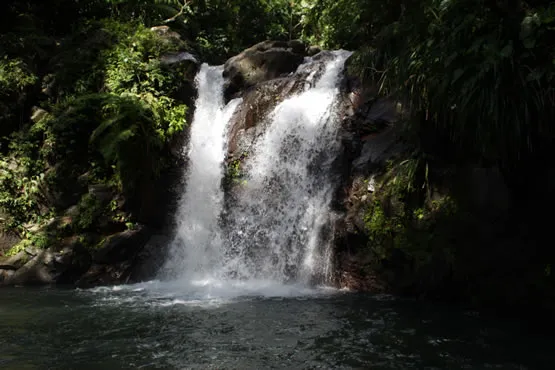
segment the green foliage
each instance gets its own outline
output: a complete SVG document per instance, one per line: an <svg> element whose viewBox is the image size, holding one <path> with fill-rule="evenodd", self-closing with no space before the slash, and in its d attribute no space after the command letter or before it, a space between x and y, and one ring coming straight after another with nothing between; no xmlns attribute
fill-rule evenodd
<svg viewBox="0 0 555 370"><path fill-rule="evenodd" d="M305 33L305 15L315 1L265 0L200 0L191 2L191 16L187 19L183 32L195 43L199 53L204 59L216 63L221 63L227 58L258 42L268 39L286 40L309 37Z"/></svg>
<svg viewBox="0 0 555 370"><path fill-rule="evenodd" d="M5 55L0 60L0 140L4 140L3 136L7 136L17 129L20 123L19 117L24 109L24 102L26 97L38 80L37 76L30 70L25 62L20 58L10 58ZM0 141L0 151L5 151L4 144Z"/></svg>
<svg viewBox="0 0 555 370"><path fill-rule="evenodd" d="M454 199L448 196L443 196L435 200L414 201L414 195L413 188L405 183L401 186L392 184L391 181L399 181L400 178L386 177L381 190L381 196L375 199L368 205L364 216L365 230L368 237L368 246L379 261L386 261L401 253L410 267L413 279L431 266L434 261L441 260L444 269L449 270L454 262L455 251L457 246L453 241L458 226L462 217Z"/></svg>
<svg viewBox="0 0 555 370"><path fill-rule="evenodd" d="M11 136L5 150L9 151L9 157L2 161L0 175L0 208L4 214L3 226L24 233L24 224L40 222L41 214L53 212L57 197L62 196L61 207L67 207L67 194L84 193L87 183L105 182L116 186L128 196L133 196L142 183L152 181L168 162L167 155L169 143L183 130L188 107L177 99L185 83L186 67L165 65L160 61L163 55L183 50L187 45L177 38L163 37L136 22L90 20L81 24L79 29L60 42L50 61L54 73L46 72L42 85L47 98L40 103L49 113L36 122L28 123ZM37 81L21 59L6 59L0 65L2 73L0 77L1 93L19 93ZM99 210L97 204L86 198L80 202L83 213L76 225L77 229L88 229L96 222ZM51 193L51 197L45 200L44 191ZM8 108L12 118L14 112ZM88 206L91 212L84 212Z"/></svg>
<svg viewBox="0 0 555 370"><path fill-rule="evenodd" d="M366 13L368 8L363 0L322 0L313 5L306 16L308 25L315 41L327 47L341 47L354 49L360 46L359 40L362 36L361 33L365 35L368 31L365 27L364 19L369 17Z"/></svg>
<svg viewBox="0 0 555 370"><path fill-rule="evenodd" d="M553 139L554 104L555 48L552 40L555 35L555 5L533 6L531 2L512 7L480 0L464 0L415 2L411 1L336 0L320 2L314 9L313 20L320 28L323 43L332 46L353 47L359 50L350 62L350 68L379 89L382 94L396 97L411 110L413 117L409 122L413 131L423 132L423 123L435 127L436 132L451 143L450 152L465 151L464 157L499 163L509 170L522 159L542 151Z"/></svg>
<svg viewBox="0 0 555 370"><path fill-rule="evenodd" d="M0 161L0 206L6 218L2 222L5 228L21 232L24 224L37 218L41 213L40 209L41 191L41 187L43 179L43 175L37 176L30 175L22 165L12 158Z"/></svg>
<svg viewBox="0 0 555 370"><path fill-rule="evenodd" d="M239 179L241 176L241 161L240 159L236 159L231 162L228 165L227 175L230 179L235 180Z"/></svg>
<svg viewBox="0 0 555 370"><path fill-rule="evenodd" d="M135 223L131 222L126 222L125 225L128 230L134 230L138 227L137 226Z"/></svg>
<svg viewBox="0 0 555 370"><path fill-rule="evenodd" d="M52 236L46 233L42 232L32 233L30 234L8 250L5 254L6 257L14 256L21 252L30 247L34 247L40 249L45 249L49 248L52 244L53 240Z"/></svg>
<svg viewBox="0 0 555 370"><path fill-rule="evenodd" d="M138 25L134 32L123 38L117 46L106 53L105 61L106 75L105 83L107 90L111 93L106 99L101 107L102 123L96 128L91 137L91 143L98 143L100 151L107 160L115 163L122 173L130 173L126 166L137 162L137 155L144 156L143 160L151 160L152 171L156 173L159 169L156 163L152 160L172 137L184 129L187 106L170 97L182 85L178 82L182 77L178 71L166 68L160 62L161 56L182 46L178 42L172 43L162 39L154 33Z"/></svg>
<svg viewBox="0 0 555 370"><path fill-rule="evenodd" d="M225 175L223 180L223 184L224 188L228 188L235 184L245 184L247 180L244 177L244 173L242 168L242 164L244 160L248 157L248 152L243 152L239 158L236 158L227 163Z"/></svg>
<svg viewBox="0 0 555 370"><path fill-rule="evenodd" d="M30 241L28 239L24 239L19 242L8 250L5 254L6 257L11 257L16 255L22 251L23 251L28 247L32 245Z"/></svg>
<svg viewBox="0 0 555 370"><path fill-rule="evenodd" d="M51 246L52 236L45 233L38 233L31 235L29 239L28 239L33 246L40 249L45 249Z"/></svg>
<svg viewBox="0 0 555 370"><path fill-rule="evenodd" d="M15 93L21 93L26 88L36 83L38 78L31 72L29 70L25 63L20 59L10 59L6 56L4 56L3 60L0 60L0 97Z"/></svg>
<svg viewBox="0 0 555 370"><path fill-rule="evenodd" d="M190 14L191 10L190 5L191 0L110 0L106 1L111 7L112 15L123 20L139 20L147 24L152 24L165 20L184 21L184 17Z"/></svg>
<svg viewBox="0 0 555 370"><path fill-rule="evenodd" d="M170 97L180 85L180 77L177 72L164 69L159 60L160 56L181 46L179 43L170 43L162 42L159 36L139 25L125 25L108 23L106 28L121 38L114 47L103 52L102 61L105 89L108 93L95 93L68 99L56 105L49 122L39 125L45 128L46 141L50 144L43 147L43 156L53 162L62 160L69 154L75 154L74 158L86 159L94 156L95 149L104 158L107 166L103 174L109 174L114 167L119 177L117 182L131 189L136 179L142 175L156 174L162 165L160 152L171 139L184 128L187 106ZM81 167L86 164L76 163Z"/></svg>
<svg viewBox="0 0 555 370"><path fill-rule="evenodd" d="M125 92L139 94L148 92L160 95L171 95L179 85L175 84L176 75L181 72L164 67L159 58L168 53L184 49L187 44L175 38L163 38L141 25L136 23L123 24L112 22L105 22L104 29L115 35L118 39L117 44L103 53L102 59L105 70L105 86L111 92L118 94Z"/></svg>
<svg viewBox="0 0 555 370"><path fill-rule="evenodd" d="M105 212L105 208L102 204L94 195L90 194L85 194L78 203L77 208L77 216L73 222L77 230L87 230L97 223L99 217Z"/></svg>

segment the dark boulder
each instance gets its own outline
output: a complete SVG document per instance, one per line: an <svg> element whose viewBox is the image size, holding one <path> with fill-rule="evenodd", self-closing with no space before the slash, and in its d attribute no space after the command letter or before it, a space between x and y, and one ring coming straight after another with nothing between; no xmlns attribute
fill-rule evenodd
<svg viewBox="0 0 555 370"><path fill-rule="evenodd" d="M128 283L134 264L135 259L143 249L150 238L150 229L140 226L134 230L128 230L111 235L105 238L92 252L92 264L88 270L77 279L75 279L75 285L79 287L88 288L88 287Z"/></svg>
<svg viewBox="0 0 555 370"><path fill-rule="evenodd" d="M24 251L20 251L14 255L9 257L0 259L0 269L9 270L14 270L14 271L20 268L28 262L29 258L28 254Z"/></svg>
<svg viewBox="0 0 555 370"><path fill-rule="evenodd" d="M148 241L142 250L138 254L133 262L130 278L130 281L135 282L147 281L153 279L164 265L167 256L168 246L172 243L172 238L168 235L157 234L152 236Z"/></svg>
<svg viewBox="0 0 555 370"><path fill-rule="evenodd" d="M321 52L323 50L318 46L310 46L307 51L307 55L309 56L313 56Z"/></svg>
<svg viewBox="0 0 555 370"><path fill-rule="evenodd" d="M295 71L304 60L306 53L306 45L299 41L295 40L290 42L274 41L266 41L255 45L227 61L224 66L224 75L227 79L224 93L227 100L240 91L265 81L277 78L281 76Z"/></svg>
<svg viewBox="0 0 555 370"><path fill-rule="evenodd" d="M230 127L228 145L228 151L231 157L236 153L240 154L248 150L256 137L264 132L265 127L261 125L277 104L293 94L301 90L304 85L304 81L296 76L280 78L260 83L244 92L242 104L238 107L230 122Z"/></svg>
<svg viewBox="0 0 555 370"><path fill-rule="evenodd" d="M76 286L82 288L89 288L97 286L102 286L118 284L125 284L128 282L131 265L131 261L123 261L123 262L111 264L93 264L75 283Z"/></svg>
<svg viewBox="0 0 555 370"><path fill-rule="evenodd" d="M81 243L75 238L70 238L61 243L61 245L51 247L45 250L39 250L32 248L28 248L15 256L17 261L14 260L12 265L13 269L2 269L0 284L5 285L63 284L70 284L85 272L89 268L91 261L90 255ZM25 262L21 267L17 266Z"/></svg>
<svg viewBox="0 0 555 370"><path fill-rule="evenodd" d="M111 235L104 239L95 249L92 254L93 262L100 264L116 264L131 259L144 247L150 236L149 230L145 227L140 226L133 230L128 230Z"/></svg>

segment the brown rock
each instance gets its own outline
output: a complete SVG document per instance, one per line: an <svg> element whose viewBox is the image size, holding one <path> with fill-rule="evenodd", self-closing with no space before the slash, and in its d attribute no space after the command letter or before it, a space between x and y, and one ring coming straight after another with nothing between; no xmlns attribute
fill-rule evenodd
<svg viewBox="0 0 555 370"><path fill-rule="evenodd" d="M228 78L225 89L225 95L228 100L237 92L265 81L277 78L284 74L294 72L303 61L306 54L306 48L302 42L298 41L283 42L279 41L264 41L244 51L238 55L228 60L224 66L224 77Z"/></svg>

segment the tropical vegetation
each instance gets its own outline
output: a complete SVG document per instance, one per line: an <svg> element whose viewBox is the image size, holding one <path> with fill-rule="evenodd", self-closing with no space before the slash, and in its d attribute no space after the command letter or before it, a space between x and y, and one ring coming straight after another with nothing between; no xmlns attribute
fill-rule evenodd
<svg viewBox="0 0 555 370"><path fill-rule="evenodd" d="M442 266L453 264L464 245L453 249L439 247L450 243L448 235L458 230L429 235L445 218L467 226L473 211L466 209L456 191L433 203L429 198L435 189L449 187L457 181L457 171L468 166L494 168L500 172L510 192L509 229L516 224L521 240L539 240L550 228L548 215L555 204L555 167L547 160L554 157L555 77L555 3L545 0L387 0L54 0L34 1L4 0L0 22L0 222L5 232L17 233L21 238L33 238L50 219L67 215L69 206L78 204L80 216L64 232L81 234L96 227L101 214L126 226L141 218L154 183L180 159L174 153L189 119L195 65L165 63L162 56L185 51L208 63L219 63L263 39L300 40L325 47L355 50L347 69L377 95L394 99L404 107L403 134L410 150L383 172L382 182L390 190L367 205L367 243L383 260L392 257L391 249L403 250L421 268L438 247ZM515 253L534 266L530 283L539 291L553 282L550 261L555 261L555 249L536 241L527 248L508 249L505 253ZM86 190L101 184L117 195L103 205ZM388 214L383 209L392 198L406 205L401 211ZM488 246L480 244L484 252L471 252L488 254Z"/></svg>

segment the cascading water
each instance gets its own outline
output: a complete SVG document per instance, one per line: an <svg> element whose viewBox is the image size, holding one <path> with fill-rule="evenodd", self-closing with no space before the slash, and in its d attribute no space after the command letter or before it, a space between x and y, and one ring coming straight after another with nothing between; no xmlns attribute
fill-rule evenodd
<svg viewBox="0 0 555 370"><path fill-rule="evenodd" d="M191 128L188 153L189 163L184 195L181 200L177 215L177 231L164 272L174 278L194 274L202 274L217 264L222 255L222 242L218 219L222 210L223 192L220 185L223 174L222 163L225 157L226 147L226 132L227 124L241 100L236 98L224 106L223 91L224 80L222 66L214 67L203 64L196 78L198 90L195 113Z"/></svg>
<svg viewBox="0 0 555 370"><path fill-rule="evenodd" d="M199 93L190 137L189 164L185 194L182 198L178 215L178 229L166 271L174 271L173 276L214 281L268 281L278 283L294 283L325 282L331 272L330 250L332 215L330 205L336 185L331 168L340 148L338 137L337 101L339 80L344 64L351 52L335 50L325 59L309 61L298 70L306 70L310 64L324 67L320 77L316 78L317 72L307 74L305 90L279 103L267 119L265 133L258 138L243 165L245 177L236 194L223 212L223 193L222 188L224 152L228 121L240 102L236 99L223 108L222 97L223 80L221 67L203 66L197 77Z"/></svg>
<svg viewBox="0 0 555 370"><path fill-rule="evenodd" d="M330 235L331 218L330 205L336 184L333 179L331 166L338 153L340 146L337 136L338 118L336 114L339 77L346 59L351 53L344 51L332 52L330 60L325 62L325 69L319 80L308 89L280 103L268 117L269 127L255 145L245 164L246 181L229 211L228 260L224 267L227 273L239 278L308 283L314 280L324 282L331 276ZM308 81L312 80L314 74L309 74Z"/></svg>

